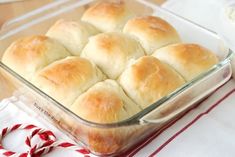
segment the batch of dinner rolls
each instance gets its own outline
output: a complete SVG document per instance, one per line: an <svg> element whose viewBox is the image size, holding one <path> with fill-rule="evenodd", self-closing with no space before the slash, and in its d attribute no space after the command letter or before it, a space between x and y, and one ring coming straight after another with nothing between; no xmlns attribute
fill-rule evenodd
<svg viewBox="0 0 235 157"><path fill-rule="evenodd" d="M199 45L191 43L183 43L179 35L173 26L162 18L154 16L138 16L127 7L124 1L102 1L93 5L85 11L81 19L74 21L68 21L65 19L60 19L51 27L45 35L34 35L21 38L12 43L5 52L2 58L2 62L31 83L63 105L82 118L97 123L113 123L127 119L137 113L146 108L158 100L174 91L178 88L205 72L218 62L218 58L209 50Z"/></svg>

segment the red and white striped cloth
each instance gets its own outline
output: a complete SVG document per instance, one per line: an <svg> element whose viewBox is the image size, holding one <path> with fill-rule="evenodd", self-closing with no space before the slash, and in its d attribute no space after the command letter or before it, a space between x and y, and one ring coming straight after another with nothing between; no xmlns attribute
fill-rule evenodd
<svg viewBox="0 0 235 157"><path fill-rule="evenodd" d="M4 128L0 133L0 156L11 157L37 157L50 153L53 149L57 148L61 148L68 149L75 152L79 153L79 155L84 155L84 157L88 157L90 153L89 151L83 148L72 143L66 142L57 142L56 137L52 131L43 129L31 124L16 124L13 126ZM30 135L26 137L25 144L26 145L27 145L29 149L25 152L19 153L8 150L2 145L2 140L3 140L5 136L19 130L30 130ZM37 137L36 143L35 141L33 144L32 139L36 137Z"/></svg>
<svg viewBox="0 0 235 157"><path fill-rule="evenodd" d="M20 110L13 104L8 102L9 103L5 108L1 109L2 104L6 103L6 99L4 102L0 102L0 157L33 157L46 156L50 157L55 156L61 157L66 156L74 156L89 157L93 156L88 150L76 144L64 134L57 129L53 126L42 119L36 114L32 114L31 117L24 112ZM24 123L26 124L19 124Z"/></svg>

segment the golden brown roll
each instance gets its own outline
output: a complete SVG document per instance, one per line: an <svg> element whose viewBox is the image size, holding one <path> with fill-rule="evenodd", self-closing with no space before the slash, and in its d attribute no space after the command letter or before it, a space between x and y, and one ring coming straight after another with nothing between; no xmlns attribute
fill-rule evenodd
<svg viewBox="0 0 235 157"><path fill-rule="evenodd" d="M66 21L62 19L60 20L58 20L49 30L46 34L48 36L54 39L55 39L61 43L74 55L80 55L81 52L87 42L89 37L98 33L98 30L91 25L87 23L83 22L73 21Z"/></svg>
<svg viewBox="0 0 235 157"><path fill-rule="evenodd" d="M174 28L174 27L164 20L158 17L150 16L145 16L143 17L139 17L131 19L127 22L123 30L125 34L126 33L131 35L137 39L145 50L148 55L152 54L155 50L166 45L175 43L180 42L180 38L177 32Z"/></svg>
<svg viewBox="0 0 235 157"><path fill-rule="evenodd" d="M110 2L104 1L98 3L86 10L82 17L82 20L87 22L93 25L103 32L117 31L121 31L123 27L128 20L129 19L134 17L135 16L134 13L132 13L130 9L127 8L124 2L125 1L118 1Z"/></svg>
<svg viewBox="0 0 235 157"><path fill-rule="evenodd" d="M2 62L5 64L17 73L21 75L23 77L30 80L31 78L35 73L36 72L52 62L59 59L65 58L65 57L70 55L70 53L60 44L54 40L51 39L45 36L39 35L35 35L33 36L25 37L17 40L10 45L5 52L2 58Z"/></svg>
<svg viewBox="0 0 235 157"><path fill-rule="evenodd" d="M122 74L119 79L119 81L124 90L127 94L133 100L143 108L147 107L161 98L172 92L179 87L185 83L184 79L173 69L166 64L165 64L161 62L157 59L151 56L144 56L135 61L135 63L129 66Z"/></svg>
<svg viewBox="0 0 235 157"><path fill-rule="evenodd" d="M98 123L111 123L121 121L126 119L130 117L140 111L140 107L138 106L127 97L120 86L119 87L118 83L113 80L105 80L105 81L97 83L89 89L83 94L78 97L71 107L71 111L72 111L82 118L87 120L90 121Z"/></svg>
<svg viewBox="0 0 235 157"><path fill-rule="evenodd" d="M212 53L212 52L205 48L199 45L195 44L173 44L175 45L170 45L162 48L154 52L153 56L166 63L170 65L171 66L182 75L185 79L185 80L189 81L191 80L200 74L206 71L218 62L218 59L215 54Z"/></svg>
<svg viewBox="0 0 235 157"><path fill-rule="evenodd" d="M40 89L52 97L59 102L67 107L71 106L71 105L78 96L90 87L96 83L103 80L104 76L99 69L95 68L97 67L89 61L87 59L73 56L74 57L68 57L64 59L54 62L37 73L38 74L34 77L32 82Z"/></svg>
<svg viewBox="0 0 235 157"><path fill-rule="evenodd" d="M108 77L112 79L116 79L121 73L127 65L131 60L136 59L144 55L144 52L142 48L138 42L130 37L124 34L115 32L111 32L107 33L99 34L90 38L88 43L83 50L81 56L87 58L95 63Z"/></svg>

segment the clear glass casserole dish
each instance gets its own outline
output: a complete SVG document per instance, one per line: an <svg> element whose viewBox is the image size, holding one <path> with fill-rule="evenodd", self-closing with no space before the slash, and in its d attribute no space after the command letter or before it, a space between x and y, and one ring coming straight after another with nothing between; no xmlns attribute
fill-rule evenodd
<svg viewBox="0 0 235 157"><path fill-rule="evenodd" d="M92 152L97 155L103 155L112 156L121 155L149 136L153 132L159 129L185 112L211 93L220 86L230 79L232 73L231 60L234 54L224 44L222 40L214 33L191 22L173 14L165 9L160 8L150 1L138 0L127 0L127 5L136 12L141 15L146 14L160 16L175 27L184 42L196 43L202 45L216 53L220 61L217 65L213 66L210 70L194 79L172 93L164 97L152 105L126 120L110 124L99 124L87 121L79 117L31 84L25 80L1 62L0 63L0 100L14 96L13 101L19 101L24 102L17 106L28 113L37 112L67 134L76 141L80 142ZM70 20L74 20L79 19L85 10L96 1L92 0L72 0L68 1L61 1L53 3L23 16L12 20L5 24L0 34L0 59L5 50L12 42L20 37L35 34L44 34L55 21L62 18Z"/></svg>

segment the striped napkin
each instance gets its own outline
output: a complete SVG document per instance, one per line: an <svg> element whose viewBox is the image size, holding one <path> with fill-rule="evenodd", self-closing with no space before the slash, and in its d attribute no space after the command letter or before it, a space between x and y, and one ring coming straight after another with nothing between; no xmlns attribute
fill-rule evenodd
<svg viewBox="0 0 235 157"><path fill-rule="evenodd" d="M1 135L3 129L7 127L12 127L16 125L17 124L29 125L34 125L42 129L48 130L52 131L55 135L58 143L62 143L67 142L74 144L75 144L75 142L55 127L43 119L37 114L32 112L30 116L25 112L19 109L15 104L20 105L17 103L21 103L23 102L15 102L13 103L9 101L15 98L13 97L12 97L8 99L4 99L1 103L0 101L0 133ZM27 152L29 148L28 147L25 142L27 136L28 136L32 133L28 130L18 130L10 133L6 136L2 142L3 147L7 150L19 153ZM83 147L77 144L76 144L77 146L72 150L73 149L59 148L53 149L53 151L43 156L48 157L80 157L78 156L85 157L93 156L92 154L88 153L87 152ZM5 151L0 149L0 157L6 157L1 154ZM78 148L82 152L77 152ZM32 141L36 143L38 142L36 141Z"/></svg>

